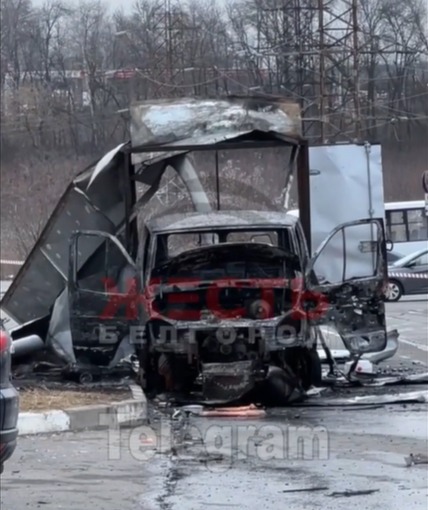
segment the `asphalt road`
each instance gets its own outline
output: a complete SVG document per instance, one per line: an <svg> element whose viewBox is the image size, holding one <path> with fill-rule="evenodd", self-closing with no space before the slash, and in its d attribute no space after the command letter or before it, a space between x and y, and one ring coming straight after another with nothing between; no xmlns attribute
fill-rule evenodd
<svg viewBox="0 0 428 510"><path fill-rule="evenodd" d="M428 298L424 296L403 297L399 302L393 303L386 303L386 323L388 332L397 328L399 335L399 348L394 358L387 361L390 366L405 366L410 367L416 364L422 366L428 366ZM326 337L327 343L331 349L344 349L343 343L338 335L333 333L327 333Z"/></svg>
<svg viewBox="0 0 428 510"><path fill-rule="evenodd" d="M403 297L399 302L393 303L388 303L386 307L387 313L387 323L388 329L397 329L400 335L399 340L399 350L397 353L397 358L403 360L411 360L419 362L428 367L428 301L427 296Z"/></svg>
<svg viewBox="0 0 428 510"><path fill-rule="evenodd" d="M271 510L314 508L343 509L349 505L366 510L425 509L428 494L426 465L405 466L404 458L408 453L427 452L426 407L416 406L398 406L380 410L297 409L277 410L267 419L249 422L193 418L187 428L193 439L187 440L177 431L170 436L167 432L167 420L163 421L163 443L154 438L143 446L142 438L151 436L148 429L121 431L121 440L106 431L21 439L15 456L8 464L2 477L1 510L17 510L38 508L58 510L150 510L255 509L264 508ZM298 437L304 438L306 459L299 459ZM313 437L318 437L318 449L313 447ZM168 437L173 437L173 452ZM197 440L202 437L206 441L203 445Z"/></svg>
<svg viewBox="0 0 428 510"><path fill-rule="evenodd" d="M404 457L411 453L428 453L427 405L407 404L373 409L301 408L273 410L267 419L255 421L192 418L187 426L173 422L174 432L168 432L171 422L164 416L155 413L152 428L121 431L119 439L116 432L103 431L28 438L21 438L15 454L6 465L1 482L1 510L18 510L38 508L60 510L163 510L238 509L299 510L306 508L337 510L353 505L357 509L376 510L426 509L428 491L427 465L405 466ZM400 302L387 305L388 329L397 328L400 334L400 346L397 355L387 363L408 366L427 365L427 342L428 301L416 298L405 298ZM299 459L299 438L303 440L307 459ZM402 391L411 391L418 388L408 387Z"/></svg>

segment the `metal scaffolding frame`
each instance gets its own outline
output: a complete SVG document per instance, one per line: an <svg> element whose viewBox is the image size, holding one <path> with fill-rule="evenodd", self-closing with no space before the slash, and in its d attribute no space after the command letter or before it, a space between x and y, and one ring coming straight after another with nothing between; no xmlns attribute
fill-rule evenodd
<svg viewBox="0 0 428 510"><path fill-rule="evenodd" d="M139 71L138 90L136 95L139 99L177 97L189 95L216 96L223 94L247 93L287 96L300 102L302 108L303 132L312 145L339 142L363 142L367 137L376 139L376 131L379 121L389 122L391 117L384 104L377 108L377 101L370 97L366 89L370 80L361 70L361 61L372 56L386 58L390 55L411 52L367 33L359 26L363 0L259 0L253 3L253 33L251 44L243 51L242 41L229 41L228 68L206 65L196 68L186 67L186 50L201 30L182 9L177 0L162 0L150 29L156 43L148 68Z"/></svg>
<svg viewBox="0 0 428 510"><path fill-rule="evenodd" d="M338 141L361 141L363 126L362 110L365 105L365 97L360 88L361 79L360 62L362 56L374 53L366 44L359 26L358 10L360 6L360 0L282 0L280 6L262 10L262 16L270 17L273 13L282 20L283 26L282 34L289 33L291 44L284 40L279 41L268 48L258 44L256 49L259 59L270 59L271 65L282 73L283 91L300 100L303 114L304 133L314 145ZM395 54L398 50L376 47L377 55Z"/></svg>

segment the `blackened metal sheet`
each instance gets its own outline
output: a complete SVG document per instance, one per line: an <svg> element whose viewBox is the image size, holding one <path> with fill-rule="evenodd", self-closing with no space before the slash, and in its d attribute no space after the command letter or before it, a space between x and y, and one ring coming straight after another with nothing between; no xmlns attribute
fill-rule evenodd
<svg viewBox="0 0 428 510"><path fill-rule="evenodd" d="M2 307L7 314L9 316L19 324L23 324L32 320L43 317L49 314L50 309L58 295L64 287L65 283L63 277L52 265L43 254L40 247L32 254L31 261L31 270L24 273L21 277L18 286L14 281L3 298ZM15 288L11 287L15 284Z"/></svg>
<svg viewBox="0 0 428 510"><path fill-rule="evenodd" d="M92 229L102 230L107 232L112 233L114 229L113 223L103 214L97 211L88 200L83 193L75 189L70 192L66 200L63 214L58 217L55 227L49 232L42 248L47 257L51 260L53 265L67 278L69 253L69 244L68 242L70 234L73 230ZM81 243L81 253L79 260L86 260L91 253L100 245L99 241L94 238L84 243Z"/></svg>
<svg viewBox="0 0 428 510"><path fill-rule="evenodd" d="M3 298L1 306L5 313L20 324L33 320L50 313L55 301L66 285L69 239L73 230L99 230L114 234L125 221L125 209L121 183L126 144L121 144L79 175L64 193L35 246ZM261 98L233 98L206 100L186 99L153 101L136 104L131 107L131 146L146 145L177 144L177 152L182 152L180 145L213 144L255 132L263 132L293 143L299 143L301 132L300 107L295 103ZM204 210L198 200L199 186L191 186L195 177L180 174L180 164L176 170L186 182L196 209ZM164 153L156 160L159 164L159 173L163 172L172 155ZM88 246L79 257L79 266L84 263L97 246ZM150 160L150 155L134 155L134 163ZM155 180L158 186L159 174Z"/></svg>
<svg viewBox="0 0 428 510"><path fill-rule="evenodd" d="M226 402L230 402L239 399L253 388L255 383L254 376L254 361L238 361L240 362L220 363L212 363L204 364L202 368L203 382L203 394L205 398L212 400L218 400Z"/></svg>
<svg viewBox="0 0 428 510"><path fill-rule="evenodd" d="M4 312L20 325L50 314L56 299L65 288L68 274L68 252L70 235L75 230L99 230L114 234L118 225L125 221L123 199L120 193L118 183L122 154L116 151L105 167L96 165L81 174L67 189L62 197L30 254L14 280L2 299L1 307ZM93 238L82 244L79 256L79 269L101 243L102 239ZM88 188L89 177L94 174L98 168L97 177ZM94 199L95 205L91 204L89 197Z"/></svg>
<svg viewBox="0 0 428 510"><path fill-rule="evenodd" d="M125 144L121 144L113 150L106 154L97 164L92 172L75 180L76 186L83 191L95 208L102 212L116 226L120 225L123 221L125 216L125 203L123 199L123 194L121 174L119 170L123 166L125 155L121 150Z"/></svg>
<svg viewBox="0 0 428 510"><path fill-rule="evenodd" d="M297 223L297 218L284 212L270 211L243 211L238 210L234 211L213 211L203 214L196 212L166 215L153 218L147 223L149 227L153 232L171 231L183 231L201 228L207 229L212 228L231 228L248 227L246 228L277 226L293 226Z"/></svg>
<svg viewBox="0 0 428 510"><path fill-rule="evenodd" d="M229 97L224 99L183 99L148 101L136 103L130 107L131 119L131 142L133 148L145 145L175 145L179 151L181 145L209 145L236 138L254 132L271 133L283 138L294 139L297 144L301 138L301 125L300 108L298 104L289 101L250 97ZM147 154L137 154L132 154L132 160L134 164L150 159Z"/></svg>

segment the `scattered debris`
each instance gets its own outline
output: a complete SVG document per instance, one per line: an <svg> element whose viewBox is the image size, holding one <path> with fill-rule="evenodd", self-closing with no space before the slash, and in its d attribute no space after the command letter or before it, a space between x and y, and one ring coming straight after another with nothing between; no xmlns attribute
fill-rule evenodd
<svg viewBox="0 0 428 510"><path fill-rule="evenodd" d="M319 491L328 490L328 487L307 487L309 488L291 489L287 489L282 491L283 493L287 493L306 492L312 492Z"/></svg>
<svg viewBox="0 0 428 510"><path fill-rule="evenodd" d="M361 362L368 361L375 365L394 357L398 350L398 343L399 333L395 328L387 333L387 346L381 351L373 353L364 354L360 357ZM330 356L332 357L335 363L345 363L354 361L350 352L345 349L330 349L326 350L325 345L325 339L323 344L321 341L323 348L318 348L318 354L322 362L331 363ZM324 336L325 332L321 331L321 340ZM336 331L335 335L340 336Z"/></svg>
<svg viewBox="0 0 428 510"><path fill-rule="evenodd" d="M333 374L326 374L323 379L323 383L330 386L345 387L353 386L357 385L363 387L378 387L400 385L423 384L428 383L428 372L406 375L402 374L396 375L385 375L381 376L378 372L372 375L363 372L359 373L352 371L352 376L337 376ZM390 371L395 373L395 369Z"/></svg>
<svg viewBox="0 0 428 510"><path fill-rule="evenodd" d="M353 491L349 490L341 492L334 492L330 494L329 493L329 497L350 497L368 495L378 492L379 492L379 489L370 489L366 490L357 490Z"/></svg>
<svg viewBox="0 0 428 510"><path fill-rule="evenodd" d="M314 396L318 396L322 393L327 390L327 387L311 387L306 393L307 396L309 397Z"/></svg>
<svg viewBox="0 0 428 510"><path fill-rule="evenodd" d="M387 344L384 350L376 353L371 353L363 355L362 358L370 361L374 364L379 364L379 363L391 358L397 354L399 342L398 344L399 335L398 331L395 329L388 332L387 337Z"/></svg>
<svg viewBox="0 0 428 510"><path fill-rule="evenodd" d="M370 375L375 375L376 371L375 365L369 360L362 359L357 362L355 366L353 361L346 362L344 368L344 373L347 375L351 374L351 368L355 374Z"/></svg>
<svg viewBox="0 0 428 510"><path fill-rule="evenodd" d="M428 455L426 454L418 454L414 455L413 453L410 453L410 455L404 459L407 467L409 467L413 465L424 464L428 464Z"/></svg>
<svg viewBox="0 0 428 510"><path fill-rule="evenodd" d="M381 404L383 405L388 404L411 403L424 403L428 402L428 391L415 392L401 393L393 395L376 395L358 396L347 399L343 398L339 399L322 399L310 400L301 404L303 406L333 406L361 406Z"/></svg>
<svg viewBox="0 0 428 510"><path fill-rule="evenodd" d="M390 377L386 377L382 378L365 383L366 386L385 386L389 385L410 384L423 384L428 383L428 372L425 373L406 375Z"/></svg>
<svg viewBox="0 0 428 510"><path fill-rule="evenodd" d="M201 416L206 417L223 417L246 418L262 418L266 416L266 412L264 409L260 409L252 405L247 407L225 408L220 408L208 410L201 413Z"/></svg>
<svg viewBox="0 0 428 510"><path fill-rule="evenodd" d="M201 463L207 464L209 462L222 462L224 459L224 455L215 453L206 452L202 454L201 454L198 460Z"/></svg>
<svg viewBox="0 0 428 510"><path fill-rule="evenodd" d="M173 414L173 419L177 419L177 418L181 412L203 417L230 417L237 418L241 417L246 418L261 418L266 416L266 411L253 405L246 406L234 407L211 408L206 410L203 406L193 405L184 406Z"/></svg>
<svg viewBox="0 0 428 510"><path fill-rule="evenodd" d="M385 406L383 405L367 404L365 405L364 406L364 410L372 410L381 409ZM344 407L343 410L345 412L353 411L357 411L361 409L361 406L352 406L348 407Z"/></svg>

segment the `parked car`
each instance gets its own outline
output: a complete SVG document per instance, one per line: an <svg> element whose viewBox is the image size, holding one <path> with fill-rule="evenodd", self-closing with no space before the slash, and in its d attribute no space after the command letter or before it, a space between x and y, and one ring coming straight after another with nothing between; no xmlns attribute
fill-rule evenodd
<svg viewBox="0 0 428 510"><path fill-rule="evenodd" d="M387 261L389 265L391 265L399 260L404 256L403 254L391 251L388 251L387 254Z"/></svg>
<svg viewBox="0 0 428 510"><path fill-rule="evenodd" d="M4 463L9 459L15 450L18 432L17 426L19 409L19 396L17 391L11 381L11 365L12 341L9 334L7 333L2 324L0 324L0 472L3 472Z"/></svg>
<svg viewBox="0 0 428 510"><path fill-rule="evenodd" d="M428 291L428 248L403 257L388 267L388 288L386 297L388 301L398 301L404 295L426 294Z"/></svg>

